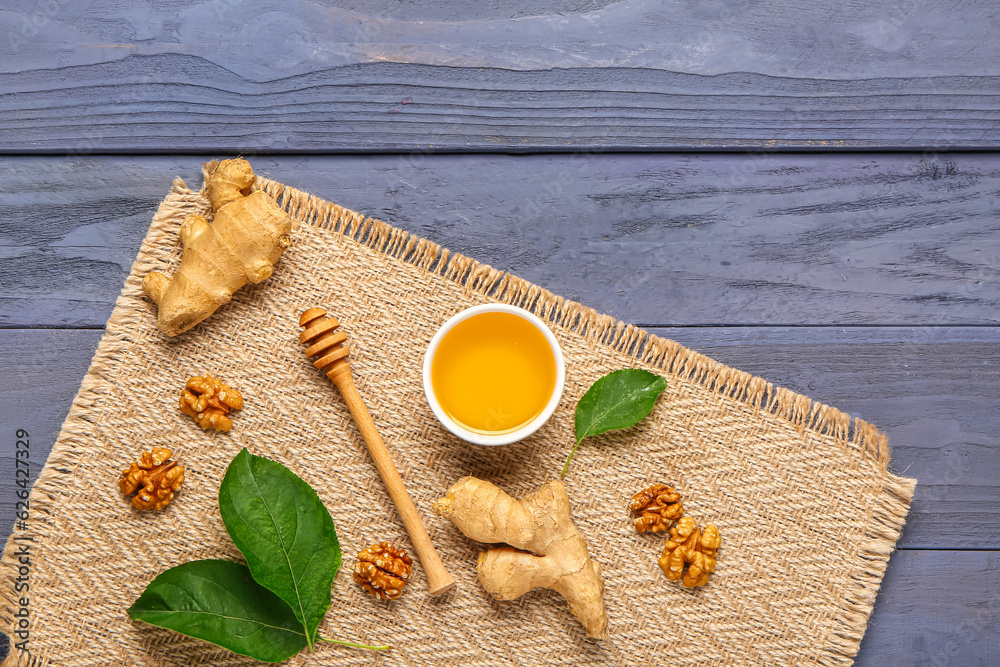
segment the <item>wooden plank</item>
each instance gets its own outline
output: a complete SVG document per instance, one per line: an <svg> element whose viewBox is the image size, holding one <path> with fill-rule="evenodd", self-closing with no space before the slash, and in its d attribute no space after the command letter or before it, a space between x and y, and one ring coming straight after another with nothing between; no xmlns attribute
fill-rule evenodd
<svg viewBox="0 0 1000 667"><path fill-rule="evenodd" d="M892 555L855 663L858 667L978 665L990 665L998 651L995 629L1000 621L1000 562L997 552L945 551L898 551ZM6 655L5 637L0 634L0 658Z"/></svg>
<svg viewBox="0 0 1000 667"><path fill-rule="evenodd" d="M595 149L704 149L999 147L1000 48L997 17L991 0L973 0L945 7L918 1L878 0L844 9L834 0L800 3L791 11L765 3L673 3L667 8L655 0L615 3L606 0L488 5L414 1L403 10L385 0L374 5L263 0L248 11L236 0L220 0L178 8L171 3L142 6L107 0L98 12L87 4L14 2L0 16L0 150L11 152L206 151L378 151L439 150L519 151Z"/></svg>
<svg viewBox="0 0 1000 667"><path fill-rule="evenodd" d="M836 328L714 327L654 329L655 333L677 340L718 360L797 391L875 423L888 434L893 453L892 470L919 479L916 496L900 545L907 548L1000 548L1000 533L996 530L1000 502L1000 398L995 390L997 370L1000 366L1000 327ZM98 331L0 330L0 377L7 379L9 391L0 396L0 423L9 431L0 442L0 524L5 530L12 524L13 487L2 480L13 480L14 430L22 427L32 434L33 470L40 470L102 333Z"/></svg>
<svg viewBox="0 0 1000 667"><path fill-rule="evenodd" d="M18 486L15 459L18 439L27 440L30 455L27 459L30 482L34 482L46 461L103 333L99 330L0 330L0 373L6 389L0 396L0 471L0 536L5 542L14 525ZM18 437L18 431L27 431L28 438Z"/></svg>
<svg viewBox="0 0 1000 667"><path fill-rule="evenodd" d="M932 667L994 665L1000 652L997 630L1000 625L1000 558L998 552L952 551L898 551L892 555L856 663L857 667L907 667L918 665Z"/></svg>
<svg viewBox="0 0 1000 667"><path fill-rule="evenodd" d="M872 329L681 328L659 331L724 361L796 388L807 387L815 397L855 401L863 415L884 427L895 418L900 426L889 426L897 468L911 466L905 473L919 477L918 499L902 542L912 544L919 527L934 522L933 545L982 546L968 536L977 535L996 548L996 440L998 413L995 393L976 393L990 390L990 367L996 367L996 329L972 328ZM858 658L857 665L984 664L997 652L995 632L1000 612L1000 569L996 551L902 550L893 554ZM6 426L0 445L0 480L14 480L12 457L16 427L31 432L34 474L41 468L44 447L50 448L102 331L4 330L0 332L0 373L11 389L0 396L0 422ZM932 476L955 455L971 462L960 480L941 479L949 488L944 498L918 510L925 475ZM967 513L945 507L958 487L980 496L982 512L993 512L993 518L962 522ZM0 520L5 536L12 525L12 486L5 481L0 482ZM992 451L976 455L968 441L981 439L960 434L967 423L993 436ZM937 460L907 462L910 449L935 453ZM937 439L942 425L959 434L947 442ZM909 402L900 399L907 387L917 395ZM879 393L879 373L887 379L882 397ZM895 357L894 365L885 364L884 353ZM957 388L964 376L970 378L965 388ZM884 413L877 408L885 400Z"/></svg>
<svg viewBox="0 0 1000 667"><path fill-rule="evenodd" d="M906 548L1000 548L997 511L1000 506L1000 396L996 389L1000 363L1000 329L993 327L837 328L723 327L652 329L656 334L676 340L717 360L786 387L871 422L887 434L892 452L892 471L919 480L914 499L899 545Z"/></svg>
<svg viewBox="0 0 1000 667"><path fill-rule="evenodd" d="M997 324L1000 320L1000 223L995 196L1000 187L1000 154L947 154L934 158L906 155L774 155L426 156L255 157L257 171L391 223L627 321L650 325L768 324L809 325L934 325ZM0 257L0 327L103 326L156 206L176 174L199 186L201 157L0 158Z"/></svg>
<svg viewBox="0 0 1000 667"><path fill-rule="evenodd" d="M0 209L5 213L0 228L0 326L104 327L158 204L168 190L175 174L182 173L200 179L200 160L189 158L181 163L175 160L160 158L151 161L78 159L72 160L0 159Z"/></svg>

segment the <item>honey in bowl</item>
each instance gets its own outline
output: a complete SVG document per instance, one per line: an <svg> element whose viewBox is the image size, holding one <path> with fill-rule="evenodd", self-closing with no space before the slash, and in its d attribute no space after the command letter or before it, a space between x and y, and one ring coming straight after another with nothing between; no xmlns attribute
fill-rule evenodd
<svg viewBox="0 0 1000 667"><path fill-rule="evenodd" d="M523 318L509 312L482 312L462 320L443 336L434 355L431 371L431 383L440 408L455 422L469 431L485 434L500 434L513 432L525 426L543 412L553 393L557 377L557 368L552 349L543 333L531 323Z"/></svg>

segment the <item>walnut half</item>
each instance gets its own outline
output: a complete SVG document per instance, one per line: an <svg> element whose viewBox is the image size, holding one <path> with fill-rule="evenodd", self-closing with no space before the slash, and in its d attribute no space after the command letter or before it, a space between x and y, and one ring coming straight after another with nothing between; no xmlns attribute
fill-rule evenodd
<svg viewBox="0 0 1000 667"><path fill-rule="evenodd" d="M399 597L411 573L412 560L404 549L390 545L386 541L373 545L360 552L354 574L355 581L376 598L393 600Z"/></svg>
<svg viewBox="0 0 1000 667"><path fill-rule="evenodd" d="M680 494L672 487L663 484L657 483L634 495L631 500L630 507L634 514L633 521L637 532L663 532L668 530L673 522L682 516L684 511Z"/></svg>
<svg viewBox="0 0 1000 667"><path fill-rule="evenodd" d="M682 517L670 531L670 538L666 543L663 553L658 563L670 581L682 580L682 584L687 587L703 586L708 582L710 575L715 570L717 550L721 543L721 537L717 528L711 524L707 525L703 532L698 528L694 519L690 517ZM689 565L686 573L683 572L685 564Z"/></svg>
<svg viewBox="0 0 1000 667"><path fill-rule="evenodd" d="M209 375L191 377L181 392L179 402L180 409L186 414L192 416L203 429L213 428L218 431L229 431L233 425L228 415L230 409L237 410L243 407L243 398L239 391Z"/></svg>
<svg viewBox="0 0 1000 667"><path fill-rule="evenodd" d="M184 468L175 461L169 460L172 453L169 448L153 447L150 452L143 452L138 462L133 462L128 469L123 470L119 483L120 488L125 495L136 494L132 500L132 505L139 510L161 510L171 502L181 487L184 480Z"/></svg>

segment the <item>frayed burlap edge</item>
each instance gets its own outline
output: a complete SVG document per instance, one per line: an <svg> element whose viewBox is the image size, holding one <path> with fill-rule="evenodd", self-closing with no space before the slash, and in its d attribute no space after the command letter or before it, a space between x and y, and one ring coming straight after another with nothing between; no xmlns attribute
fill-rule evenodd
<svg viewBox="0 0 1000 667"><path fill-rule="evenodd" d="M874 501L864 538L852 563L848 586L816 664L825 666L850 665L857 653L889 559L904 524L917 481L888 473L890 455L887 438L873 425L787 389L718 362L685 347L560 296L531 283L369 217L269 179L258 177L255 187L268 193L300 224L307 224L344 236L375 251L439 275L490 299L524 308L546 321L559 325L635 359L787 421L798 430L834 438L837 445L854 447L861 456L876 463L885 481ZM100 403L116 381L119 359L130 344L131 321L140 314L125 304L122 297L138 290L143 276L152 268L146 242L166 219L204 208L204 199L178 178L157 210L83 382L46 463L30 494L31 522L44 524L72 475L78 452L85 446L92 425L86 417L89 410ZM14 631L19 595L12 584L17 572L16 535L12 535L5 547L0 567L8 573L11 585L0 587L0 625ZM46 667L59 664L54 657L15 650L16 637L11 633L11 652L0 667ZM207 163L205 173L215 165Z"/></svg>
<svg viewBox="0 0 1000 667"><path fill-rule="evenodd" d="M73 476L79 455L87 445L94 425L88 418L92 409L99 407L115 385L120 360L125 356L130 343L129 332L134 330L133 321L141 314L127 304L126 295L140 288L142 278L152 266L145 248L154 230L177 212L178 204L172 200L175 195L192 199L187 205L193 213L198 206L196 198L180 179L176 179L170 192L159 206L113 311L106 325L106 329L49 456L33 487L29 498L30 514L29 530L22 534L12 534L6 544L0 566L10 580L7 585L0 587L0 627L7 628L12 650L0 667L46 667L59 664L57 657L30 653L31 639L27 640L29 652L16 650L15 615L20 595L26 595L30 601L30 572L27 593L16 593L13 580L17 573L17 537L31 538L39 524L46 524L54 508L65 502L69 491L77 482Z"/></svg>

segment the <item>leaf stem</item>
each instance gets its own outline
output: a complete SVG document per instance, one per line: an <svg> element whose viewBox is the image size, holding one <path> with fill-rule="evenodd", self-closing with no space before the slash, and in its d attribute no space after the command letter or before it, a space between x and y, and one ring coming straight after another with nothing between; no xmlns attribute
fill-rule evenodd
<svg viewBox="0 0 1000 667"><path fill-rule="evenodd" d="M329 639L317 636L317 640L322 642L333 643L356 648L374 650L387 650L392 648L391 645L369 645L346 641L343 640Z"/></svg>
<svg viewBox="0 0 1000 667"><path fill-rule="evenodd" d="M585 438L580 438L576 443L569 456L565 464L561 474L561 479L564 479L567 473L569 464L573 457L580 443Z"/></svg>

